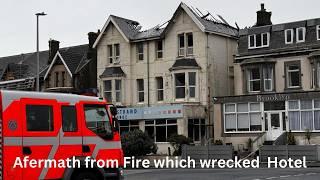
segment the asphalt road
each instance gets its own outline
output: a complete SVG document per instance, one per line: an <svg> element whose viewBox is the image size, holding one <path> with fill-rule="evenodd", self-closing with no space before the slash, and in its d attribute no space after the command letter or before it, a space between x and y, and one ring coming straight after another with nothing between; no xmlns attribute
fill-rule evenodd
<svg viewBox="0 0 320 180"><path fill-rule="evenodd" d="M275 179L284 180L320 180L320 169L318 166L317 168L295 169L270 169L266 168L252 169L148 169L126 170L124 171L125 175L125 180L277 180Z"/></svg>

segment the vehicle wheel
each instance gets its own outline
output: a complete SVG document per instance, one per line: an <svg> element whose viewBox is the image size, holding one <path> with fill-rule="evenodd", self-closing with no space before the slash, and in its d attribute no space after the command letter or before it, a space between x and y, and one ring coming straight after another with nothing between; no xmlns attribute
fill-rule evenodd
<svg viewBox="0 0 320 180"><path fill-rule="evenodd" d="M83 171L85 172L80 172L76 174L78 175L75 175L73 179L76 180L99 180L101 179L99 175L94 172L90 171Z"/></svg>

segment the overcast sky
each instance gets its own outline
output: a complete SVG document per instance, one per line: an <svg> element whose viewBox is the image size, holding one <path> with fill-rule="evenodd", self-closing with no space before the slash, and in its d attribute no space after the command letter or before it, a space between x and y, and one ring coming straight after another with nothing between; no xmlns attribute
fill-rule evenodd
<svg viewBox="0 0 320 180"><path fill-rule="evenodd" d="M40 50L48 50L48 41L50 38L59 40L61 47L77 45L87 43L87 33L102 28L109 15L112 14L141 22L143 30L165 22L170 19L176 9L181 1L179 0L0 0L0 20L1 24L0 35L0 57L36 51L36 18L35 13L43 11L49 15L40 18ZM187 5L199 8L204 12L208 11L212 13L222 15L232 26L236 21L240 27L251 26L256 22L256 12L260 7L260 3L264 2L267 10L272 11L272 20L273 24L315 18L320 18L319 8L320 4L320 0L220 0L183 0Z"/></svg>

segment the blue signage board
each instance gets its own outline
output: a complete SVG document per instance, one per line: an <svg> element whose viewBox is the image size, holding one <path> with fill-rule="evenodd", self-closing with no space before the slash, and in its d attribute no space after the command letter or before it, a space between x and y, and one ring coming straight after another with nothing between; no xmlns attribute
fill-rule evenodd
<svg viewBox="0 0 320 180"><path fill-rule="evenodd" d="M183 116L183 105L165 105L161 106L146 107L126 108L118 108L118 112L117 117L120 120L134 120L153 119L159 119L178 118L182 118Z"/></svg>

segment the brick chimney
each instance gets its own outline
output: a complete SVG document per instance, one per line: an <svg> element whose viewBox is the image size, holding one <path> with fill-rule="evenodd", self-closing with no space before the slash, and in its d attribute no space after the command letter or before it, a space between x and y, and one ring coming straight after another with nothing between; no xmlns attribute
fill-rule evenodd
<svg viewBox="0 0 320 180"><path fill-rule="evenodd" d="M48 64L52 64L51 63L54 57L59 49L59 43L61 42L51 39L49 41L49 59Z"/></svg>
<svg viewBox="0 0 320 180"><path fill-rule="evenodd" d="M266 10L263 3L261 4L261 8L258 12L257 10L257 21L255 26L259 26L272 25L271 18L271 14L273 13L266 11Z"/></svg>
<svg viewBox="0 0 320 180"><path fill-rule="evenodd" d="M87 57L90 58L94 57L96 52L95 48L93 48L93 45L99 34L99 30L96 34L96 32L89 32L88 35L88 39L89 43L88 46L88 50Z"/></svg>

